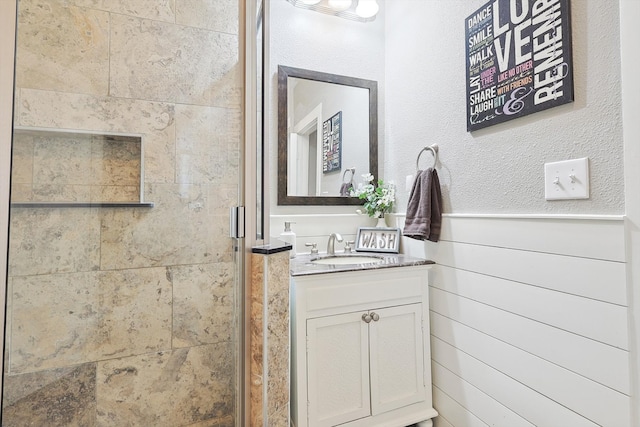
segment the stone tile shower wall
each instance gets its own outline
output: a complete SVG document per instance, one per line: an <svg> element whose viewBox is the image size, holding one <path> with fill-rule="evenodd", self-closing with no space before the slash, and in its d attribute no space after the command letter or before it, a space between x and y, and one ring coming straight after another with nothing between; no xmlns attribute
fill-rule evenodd
<svg viewBox="0 0 640 427"><path fill-rule="evenodd" d="M13 208L11 212L6 367L2 424L6 426L38 425L127 426L231 426L234 422L234 293L235 269L228 229L228 207L236 204L241 126L242 71L238 51L238 2L234 0L19 0L17 80L15 122L17 126L142 134L144 139L144 201L155 202L155 208Z"/></svg>
<svg viewBox="0 0 640 427"><path fill-rule="evenodd" d="M12 185L11 201L15 203L26 202L44 203L69 202L81 203L86 202L140 202L141 158L142 144L141 137L92 135L88 134L46 131L29 131L15 130L13 137L11 181Z"/></svg>

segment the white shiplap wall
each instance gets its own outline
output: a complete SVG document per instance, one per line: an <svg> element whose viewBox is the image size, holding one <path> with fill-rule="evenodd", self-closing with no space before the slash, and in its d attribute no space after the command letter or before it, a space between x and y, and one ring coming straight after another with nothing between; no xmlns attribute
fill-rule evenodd
<svg viewBox="0 0 640 427"><path fill-rule="evenodd" d="M404 252L433 259L439 264L433 270L430 290L434 405L441 415L436 420L436 427L518 426L561 427L599 426L630 427L630 410L629 355L624 227L623 218L503 217L445 216L441 241L436 244L403 239Z"/></svg>

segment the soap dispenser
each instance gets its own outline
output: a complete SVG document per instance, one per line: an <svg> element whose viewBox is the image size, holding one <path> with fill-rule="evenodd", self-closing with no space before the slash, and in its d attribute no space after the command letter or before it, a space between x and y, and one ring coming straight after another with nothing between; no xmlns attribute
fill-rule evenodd
<svg viewBox="0 0 640 427"><path fill-rule="evenodd" d="M294 258L296 255L296 235L291 229L291 222L285 222L284 232L280 233L280 239L283 241L288 243L292 245L292 249L290 251L290 258Z"/></svg>

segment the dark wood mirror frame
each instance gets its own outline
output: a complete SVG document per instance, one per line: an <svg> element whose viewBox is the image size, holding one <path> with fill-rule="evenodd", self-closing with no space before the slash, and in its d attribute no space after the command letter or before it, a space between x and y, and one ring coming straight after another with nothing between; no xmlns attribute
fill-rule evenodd
<svg viewBox="0 0 640 427"><path fill-rule="evenodd" d="M277 182L278 188L278 205L362 205L364 201L354 197L326 196L294 196L288 195L287 183L288 155L288 133L287 128L288 106L287 100L288 88L288 78L292 77L361 88L369 89L369 172L378 180L378 133L377 82L368 80L278 65L278 178Z"/></svg>

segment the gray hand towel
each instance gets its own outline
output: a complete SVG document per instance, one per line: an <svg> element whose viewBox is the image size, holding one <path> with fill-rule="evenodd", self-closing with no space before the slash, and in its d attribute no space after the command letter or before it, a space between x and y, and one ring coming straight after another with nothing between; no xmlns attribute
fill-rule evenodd
<svg viewBox="0 0 640 427"><path fill-rule="evenodd" d="M353 187L353 184L351 183L342 183L342 184L340 188L340 196L345 197L346 197L350 196L350 192Z"/></svg>
<svg viewBox="0 0 640 427"><path fill-rule="evenodd" d="M439 239L441 228L442 204L442 198L439 180L436 170L431 167L425 171L419 171L415 179L409 198L406 215L405 226L403 232L405 236L419 240L426 240L437 242Z"/></svg>

